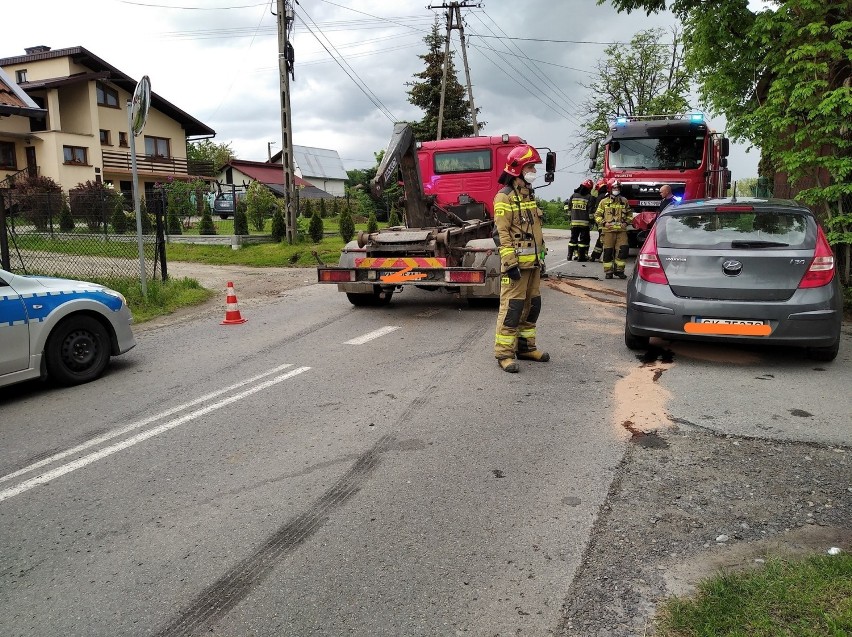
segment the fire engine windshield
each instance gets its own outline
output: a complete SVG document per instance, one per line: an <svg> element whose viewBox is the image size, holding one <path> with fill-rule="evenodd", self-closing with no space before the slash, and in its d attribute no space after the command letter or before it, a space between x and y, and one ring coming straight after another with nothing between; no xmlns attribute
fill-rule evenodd
<svg viewBox="0 0 852 637"><path fill-rule="evenodd" d="M481 150L451 151L449 152L436 152L434 156L434 174L489 171L491 170L491 153L490 149L483 149Z"/></svg>
<svg viewBox="0 0 852 637"><path fill-rule="evenodd" d="M704 153L704 136L667 136L658 138L619 138L611 141L608 148L608 158L610 169L656 170L681 169L693 169L701 166Z"/></svg>

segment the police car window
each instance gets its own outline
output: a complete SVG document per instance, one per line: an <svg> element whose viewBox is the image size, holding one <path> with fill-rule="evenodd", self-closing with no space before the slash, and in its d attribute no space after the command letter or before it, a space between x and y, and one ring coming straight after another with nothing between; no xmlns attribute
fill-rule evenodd
<svg viewBox="0 0 852 637"><path fill-rule="evenodd" d="M492 166L491 159L491 150L482 150L460 151L435 153L434 158L434 173L441 174L467 172L481 172L490 171Z"/></svg>

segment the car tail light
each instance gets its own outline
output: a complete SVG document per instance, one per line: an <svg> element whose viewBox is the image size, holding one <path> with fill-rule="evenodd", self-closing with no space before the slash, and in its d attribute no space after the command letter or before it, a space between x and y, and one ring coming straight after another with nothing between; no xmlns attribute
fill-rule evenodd
<svg viewBox="0 0 852 637"><path fill-rule="evenodd" d="M648 236L643 245L638 256L638 276L647 282L659 284L668 285L668 281L659 259L656 244L656 227L649 232Z"/></svg>
<svg viewBox="0 0 852 637"><path fill-rule="evenodd" d="M461 271L455 270L445 270L445 281L452 283L461 283L476 284L485 282L485 271L481 270L465 270Z"/></svg>
<svg viewBox="0 0 852 637"><path fill-rule="evenodd" d="M829 284L833 279L835 272L835 260L830 246L822 230L819 226L816 247L813 260L808 270L803 277L798 287L801 288L811 288L820 287Z"/></svg>
<svg viewBox="0 0 852 637"><path fill-rule="evenodd" d="M319 270L319 282L352 282L356 281L355 270L328 269Z"/></svg>

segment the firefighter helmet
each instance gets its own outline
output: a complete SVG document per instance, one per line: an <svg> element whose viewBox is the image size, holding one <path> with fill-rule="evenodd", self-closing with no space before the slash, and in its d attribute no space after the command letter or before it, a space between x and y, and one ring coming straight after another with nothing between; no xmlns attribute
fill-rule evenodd
<svg viewBox="0 0 852 637"><path fill-rule="evenodd" d="M603 178L600 178L595 184L595 189L599 191L604 187L607 185L607 180Z"/></svg>
<svg viewBox="0 0 852 637"><path fill-rule="evenodd" d="M608 189L610 192L614 189L617 188L621 189L621 182L614 178L610 179L608 183L607 182Z"/></svg>
<svg viewBox="0 0 852 637"><path fill-rule="evenodd" d="M511 150L507 157L507 162L504 171L509 174L515 177L520 177L524 167L529 164L535 164L543 162L538 152L534 147L527 145L520 145Z"/></svg>
<svg viewBox="0 0 852 637"><path fill-rule="evenodd" d="M594 184L592 180L590 179L586 179L581 183L581 187L585 187L589 189L590 190L592 189Z"/></svg>

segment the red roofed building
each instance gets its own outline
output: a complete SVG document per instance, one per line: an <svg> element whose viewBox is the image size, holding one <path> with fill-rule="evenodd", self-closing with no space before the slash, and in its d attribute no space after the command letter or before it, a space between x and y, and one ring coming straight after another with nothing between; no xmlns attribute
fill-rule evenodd
<svg viewBox="0 0 852 637"><path fill-rule="evenodd" d="M278 196L284 196L284 172L281 164L271 164L267 162L261 162L233 159L223 167L218 178L218 182L220 189L228 191L231 185L246 188L253 181L257 181L265 185ZM294 175L294 183L299 192L299 199L332 199L333 195L316 187L311 183L299 177Z"/></svg>

